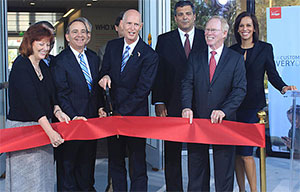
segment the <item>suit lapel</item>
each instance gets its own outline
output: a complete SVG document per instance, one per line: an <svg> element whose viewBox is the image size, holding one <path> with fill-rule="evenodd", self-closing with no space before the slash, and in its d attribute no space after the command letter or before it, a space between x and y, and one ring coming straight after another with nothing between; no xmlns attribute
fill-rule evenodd
<svg viewBox="0 0 300 192"><path fill-rule="evenodd" d="M224 44L223 50L218 63L213 77L211 84L212 85L221 73L225 66L226 66L228 58L227 51L228 53L228 49Z"/></svg>
<svg viewBox="0 0 300 192"><path fill-rule="evenodd" d="M93 80L96 76L97 78L97 68L96 70L97 66L95 65L94 64L94 59L93 57L88 50L86 51L85 52L85 53L87 57L88 63L90 70L92 78Z"/></svg>
<svg viewBox="0 0 300 192"><path fill-rule="evenodd" d="M119 42L118 46L115 47L115 54L116 52L115 60L118 65L118 74L120 74L121 68L122 58L123 54L124 42L124 38L121 38ZM125 66L125 68L124 71L126 68Z"/></svg>
<svg viewBox="0 0 300 192"><path fill-rule="evenodd" d="M85 86L88 92L88 86L86 82L86 80L83 73L79 63L78 62L76 58L76 54L75 56L74 54L70 48L68 46L68 51L69 57L68 55L69 66L67 70L72 70L76 75L79 79L78 82L79 82L83 85L81 86Z"/></svg>
<svg viewBox="0 0 300 192"><path fill-rule="evenodd" d="M131 67L132 65L136 65L140 56L141 56L143 42L141 41L143 41L139 36L139 40L130 56L129 57L129 58L125 67L122 73L121 72L121 76L123 79L126 75L128 71Z"/></svg>
<svg viewBox="0 0 300 192"><path fill-rule="evenodd" d="M173 44L173 45L176 49L181 58L185 58L184 59L186 63L187 59L185 53L184 48L182 44L178 29L176 29L173 34L172 40L171 38L170 40Z"/></svg>
<svg viewBox="0 0 300 192"><path fill-rule="evenodd" d="M113 46L113 53L112 51L111 56L113 59L111 61L111 71L112 75L116 80L117 82L120 78L120 74L121 68L122 58L124 43L124 38L120 38L117 44ZM125 66L124 71L126 68Z"/></svg>
<svg viewBox="0 0 300 192"><path fill-rule="evenodd" d="M208 56L208 48L204 49L200 54L201 66L200 64L202 71L203 69L203 73L201 73L205 75L205 78L204 78L206 81L207 85L209 85L209 71Z"/></svg>
<svg viewBox="0 0 300 192"><path fill-rule="evenodd" d="M247 59L246 66L246 70L248 69L250 65L256 63L254 62L257 57L261 52L262 54L262 47L260 43L261 42L258 42L254 44L254 46L252 54L251 55L251 59L250 57L248 61Z"/></svg>

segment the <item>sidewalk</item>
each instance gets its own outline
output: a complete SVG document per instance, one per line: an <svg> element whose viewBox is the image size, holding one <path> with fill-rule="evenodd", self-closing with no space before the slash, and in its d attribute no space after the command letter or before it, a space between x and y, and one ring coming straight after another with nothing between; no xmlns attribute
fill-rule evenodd
<svg viewBox="0 0 300 192"><path fill-rule="evenodd" d="M281 158L267 157L266 161L267 179L267 191L274 192L284 192L289 191L289 181L290 177L289 174L290 164L290 160L288 159ZM148 192L161 192L165 191L164 173L163 170L155 171L148 165ZM107 166L108 162L107 158L96 159L95 180L96 181L95 186L97 191L102 192L104 191L106 186L107 180ZM187 176L187 156L182 156L183 170L183 181L184 189L186 192L188 179ZM258 191L260 191L259 170L259 159L255 157L257 168L258 177L257 179L258 187ZM5 181L4 179L0 179L0 191L4 191L4 187ZM295 169L297 175L300 176L300 167L298 163ZM211 191L214 191L214 181L212 176L211 181ZM238 187L235 181L234 191L238 192ZM300 189L300 177L298 177L298 189ZM250 191L248 183L246 186L246 191ZM211 155L211 161L212 157ZM212 160L211 164L212 165Z"/></svg>
<svg viewBox="0 0 300 192"><path fill-rule="evenodd" d="M281 158L268 157L266 160L267 178L267 191L274 192L284 192L289 191L289 176L290 160ZM149 192L161 192L165 191L164 172L161 170L157 171L153 171L149 165L148 168L148 180L149 178L148 187ZM106 183L107 163L107 159L97 159L96 166L96 172L95 176L96 180L96 187L97 191L104 191ZM186 192L188 179L187 174L187 156L183 156L182 160L183 166L183 181L184 189ZM259 159L255 157L256 164L258 176L257 181L258 191L260 191L259 164ZM211 191L215 191L214 188L214 181L212 175L211 180ZM235 181L234 191L237 192L239 191ZM246 187L246 191L251 191L247 182ZM211 167L212 165L212 155L211 157ZM298 181L300 182L300 177Z"/></svg>

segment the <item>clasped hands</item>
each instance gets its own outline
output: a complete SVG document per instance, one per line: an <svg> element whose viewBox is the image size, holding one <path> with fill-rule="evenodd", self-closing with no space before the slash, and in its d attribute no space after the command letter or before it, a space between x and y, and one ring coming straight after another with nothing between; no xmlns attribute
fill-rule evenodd
<svg viewBox="0 0 300 192"><path fill-rule="evenodd" d="M225 117L225 113L221 110L213 110L210 117L211 119L211 123L221 123L224 117ZM182 110L182 117L185 118L189 118L189 121L191 125L192 123L193 115L193 111L191 109L187 108L186 108Z"/></svg>

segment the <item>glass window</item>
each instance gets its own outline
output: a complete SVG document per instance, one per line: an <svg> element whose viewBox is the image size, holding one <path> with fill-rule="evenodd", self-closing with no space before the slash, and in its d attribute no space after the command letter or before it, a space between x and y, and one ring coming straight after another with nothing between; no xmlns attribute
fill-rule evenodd
<svg viewBox="0 0 300 192"><path fill-rule="evenodd" d="M46 13L36 12L31 13L25 12L10 12L7 14L8 18L8 32L9 36L18 34L27 30L30 24L32 24L39 21L44 21L42 20L48 21L53 24L62 17L63 13L52 13L44 12Z"/></svg>

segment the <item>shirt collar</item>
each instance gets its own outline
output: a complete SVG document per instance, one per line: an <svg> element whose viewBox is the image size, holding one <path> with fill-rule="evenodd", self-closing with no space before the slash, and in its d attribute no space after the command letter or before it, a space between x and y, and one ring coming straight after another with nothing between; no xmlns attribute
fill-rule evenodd
<svg viewBox="0 0 300 192"><path fill-rule="evenodd" d="M187 35L188 33L189 37L193 37L195 32L195 27L193 27L192 30L191 30L187 33L183 31L179 28L178 29L180 36L186 37L185 36L186 33Z"/></svg>
<svg viewBox="0 0 300 192"><path fill-rule="evenodd" d="M138 35L138 37L135 42L134 42L129 45L127 44L125 38L124 39L124 44L123 53L125 49L128 45L130 48L130 52L132 52L137 44L139 40L140 37Z"/></svg>
<svg viewBox="0 0 300 192"><path fill-rule="evenodd" d="M215 51L217 55L221 55L224 45L223 43L218 49L214 50L212 50L208 45L208 50L209 54L212 52L210 51Z"/></svg>
<svg viewBox="0 0 300 192"><path fill-rule="evenodd" d="M77 58L80 53L73 48L71 47L73 46L69 46L71 50L76 57ZM85 56L85 52L84 51L80 54L84 54Z"/></svg>

